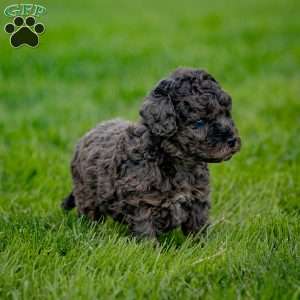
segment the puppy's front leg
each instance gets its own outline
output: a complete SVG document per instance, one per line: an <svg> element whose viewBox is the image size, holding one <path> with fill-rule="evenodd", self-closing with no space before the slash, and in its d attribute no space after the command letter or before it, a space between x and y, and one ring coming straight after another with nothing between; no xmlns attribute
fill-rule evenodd
<svg viewBox="0 0 300 300"><path fill-rule="evenodd" d="M193 202L189 208L188 212L187 210L188 216L187 221L182 224L181 227L184 234L184 235L195 234L206 231L205 230L209 225L209 219L208 217L210 205L209 202L204 202L196 201L198 202Z"/></svg>
<svg viewBox="0 0 300 300"><path fill-rule="evenodd" d="M156 242L157 242L157 233L153 224L152 219L151 208L150 208L140 207L142 208L137 208L131 222L130 227L132 232L136 237L141 238L146 237L150 238Z"/></svg>

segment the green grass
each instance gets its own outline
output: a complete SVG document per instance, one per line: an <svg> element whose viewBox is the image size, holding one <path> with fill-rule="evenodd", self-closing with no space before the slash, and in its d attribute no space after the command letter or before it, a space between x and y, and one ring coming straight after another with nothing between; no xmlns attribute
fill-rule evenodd
<svg viewBox="0 0 300 300"><path fill-rule="evenodd" d="M7 33L0 31L0 295L1 299L300 299L300 136L300 38L300 1L251 1L140 1L136 0L124 1L43 1L49 13L41 19L47 27L38 49L21 48L13 49L9 46ZM162 237L162 247L154 248L149 241L138 242L130 238L126 229L110 220L103 224L90 224L77 218L74 212L66 216L59 209L60 200L71 190L69 163L75 143L81 135L100 121L118 116L134 120L144 95L158 80L178 66L202 67L210 71L233 96L233 112L243 140L243 150L229 162L212 166L212 227L202 240L185 239L178 230ZM10 20L2 15L1 26ZM12 1L1 1L1 9Z"/></svg>

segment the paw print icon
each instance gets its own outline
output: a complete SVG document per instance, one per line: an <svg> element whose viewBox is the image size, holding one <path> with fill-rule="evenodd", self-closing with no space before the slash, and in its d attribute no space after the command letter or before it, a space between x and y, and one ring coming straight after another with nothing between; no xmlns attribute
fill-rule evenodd
<svg viewBox="0 0 300 300"><path fill-rule="evenodd" d="M28 16L24 21L23 17L17 16L12 23L6 24L4 29L7 33L11 35L10 40L12 46L16 48L23 45L27 45L31 47L37 47L39 43L39 35L45 31L45 26L41 23L36 23L34 16Z"/></svg>

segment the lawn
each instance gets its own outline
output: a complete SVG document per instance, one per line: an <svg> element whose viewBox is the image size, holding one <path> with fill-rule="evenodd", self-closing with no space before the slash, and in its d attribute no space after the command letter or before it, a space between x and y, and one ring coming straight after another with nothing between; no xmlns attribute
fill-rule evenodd
<svg viewBox="0 0 300 300"><path fill-rule="evenodd" d="M178 1L114 1L106 0L72 1L44 0L42 4L48 8L48 14L40 19L45 25L47 31L41 36L39 48L34 49L23 47L14 50L9 44L9 35L1 30L0 37L0 299L300 299L300 36L300 1L251 1ZM148 241L139 242L131 238L126 228L110 220L103 224L92 224L77 218L75 211L68 215L60 212L60 201L71 189L69 165L74 146L79 137L98 122L118 116L132 120L138 119L138 109L145 94L160 79L178 66L192 66L209 70L233 97L233 113L243 141L242 151L231 160L222 164L211 165L212 181L212 228L199 240L184 237L179 230L161 237L161 246L156 248ZM2 14L1 27L11 20ZM0 9L13 2L4 0Z"/></svg>

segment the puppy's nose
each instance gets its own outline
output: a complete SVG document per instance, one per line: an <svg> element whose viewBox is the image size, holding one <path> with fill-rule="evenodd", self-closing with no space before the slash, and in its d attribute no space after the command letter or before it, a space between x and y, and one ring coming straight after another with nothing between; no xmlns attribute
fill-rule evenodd
<svg viewBox="0 0 300 300"><path fill-rule="evenodd" d="M235 145L237 140L235 139L237 138L230 138L230 140L229 138L227 142L229 146L229 147L233 148Z"/></svg>

